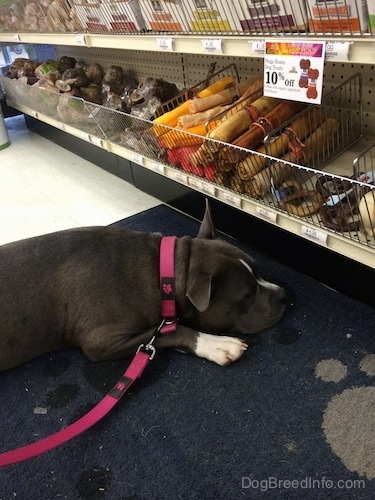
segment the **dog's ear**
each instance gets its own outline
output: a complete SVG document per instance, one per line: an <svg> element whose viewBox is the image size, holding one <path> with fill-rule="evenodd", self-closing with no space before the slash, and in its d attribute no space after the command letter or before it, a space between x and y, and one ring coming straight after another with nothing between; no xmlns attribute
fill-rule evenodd
<svg viewBox="0 0 375 500"><path fill-rule="evenodd" d="M193 277L188 285L186 295L194 306L200 312L204 312L208 308L210 301L211 295L212 275L204 274L205 273L200 273Z"/></svg>
<svg viewBox="0 0 375 500"><path fill-rule="evenodd" d="M199 229L199 231L196 238L212 239L216 239L217 235L216 230L213 223L211 211L208 200L207 198L206 201L205 213Z"/></svg>

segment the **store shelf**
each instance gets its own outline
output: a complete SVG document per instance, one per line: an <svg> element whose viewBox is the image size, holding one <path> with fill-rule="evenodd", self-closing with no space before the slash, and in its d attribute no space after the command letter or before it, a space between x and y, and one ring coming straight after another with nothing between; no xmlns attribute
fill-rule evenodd
<svg viewBox="0 0 375 500"><path fill-rule="evenodd" d="M326 55L324 67L324 95L339 86L354 74L360 74L362 82L359 94L356 85L354 93L342 93L342 99L332 105L344 129L355 123L355 133L340 140L340 154L333 160L325 161L324 155L311 165L308 187L313 190L320 175L328 173L339 184L343 177L350 180L353 173L353 160L375 144L375 95L373 87L373 69L375 61L375 30L366 26L359 34L308 33L306 21L298 33L261 32L257 34L241 33L241 28L231 33L154 32L140 33L103 31L98 25L81 32L80 27L68 28L64 17L59 32L27 31L27 24L13 24L12 29L20 32L0 32L0 44L50 44L54 46L57 56L70 55L87 63L97 62L104 67L111 63L135 71L140 82L151 76L175 83L180 90L206 79L212 65L219 67L236 63L241 81L255 75L261 75L264 69L264 44L266 40L303 43L326 42ZM323 223L320 212L307 217L296 217L285 211L270 193L259 199L249 194L241 194L233 184L226 182L226 186L234 186L233 190L175 167L145 149L126 142L120 133L116 139L100 127L103 122L87 123L92 108L87 106L85 119L80 123L77 117L67 118L58 114L57 105L32 109L34 99L19 99L12 95L7 101L12 107L40 121L41 128L48 124L55 135L65 136L65 144L72 138L84 148L114 158L121 163L130 165L130 170L145 178L144 190L156 182L189 193L189 197L201 198L207 196L217 201L230 216L229 226L233 224L233 232L242 238L249 228L258 225L266 233L278 234L279 253L284 255L295 252L295 247L311 247L310 266L301 266L302 271L324 282L326 277L335 266L331 263L348 259L353 280L375 271L375 227L371 237L361 231L351 232L329 229ZM375 171L375 161L363 158L364 171ZM326 256L332 268L317 271ZM364 300L359 279L356 293ZM102 119L112 118L109 112L103 110ZM363 193L368 187L360 185L357 193ZM342 289L351 294L351 285L345 285ZM327 280L328 286L335 286L335 280ZM291 2L292 11L297 9L297 2ZM301 250L300 260L305 259L305 252ZM277 162L277 158L267 157L270 162ZM166 2L166 8L171 8L172 3ZM234 15L232 8L227 19ZM363 265L363 274L357 270Z"/></svg>
<svg viewBox="0 0 375 500"><path fill-rule="evenodd" d="M145 156L107 140L85 132L73 126L64 124L57 120L19 104L8 100L8 104L21 112L26 114L78 138L128 160L151 171L210 197L275 226L330 250L372 268L375 268L375 248L330 230L318 227L307 220L297 218L252 198L245 196L196 176ZM353 157L356 156L356 151L352 151Z"/></svg>
<svg viewBox="0 0 375 500"><path fill-rule="evenodd" d="M341 53L335 54L327 60L338 62L346 62L366 64L375 64L375 37L368 35L364 35L356 37L334 36L314 34L299 34L293 37L282 34L269 36L263 35L256 36L248 35L223 35L214 33L201 35L181 34L140 35L136 34L123 35L117 34L68 33L0 33L0 43L12 45L19 43L32 44L48 44L64 46L132 50L136 47L140 51L147 51L163 53L169 52L206 55L218 55L240 57L263 57L261 48L263 40L275 39L275 37L283 41L305 41L309 42L324 41L328 44L337 43L349 43L348 57ZM212 47L207 47L207 41L216 40L220 42ZM169 43L164 43L167 38Z"/></svg>

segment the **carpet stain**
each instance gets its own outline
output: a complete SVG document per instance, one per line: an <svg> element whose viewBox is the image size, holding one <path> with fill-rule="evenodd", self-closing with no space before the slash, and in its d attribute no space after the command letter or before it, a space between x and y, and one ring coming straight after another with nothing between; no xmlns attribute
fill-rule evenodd
<svg viewBox="0 0 375 500"><path fill-rule="evenodd" d="M277 343L286 345L294 343L298 341L300 337L300 333L296 328L292 327L285 327L279 329L274 333L272 337Z"/></svg>
<svg viewBox="0 0 375 500"><path fill-rule="evenodd" d="M104 497L109 488L112 481L112 473L109 468L99 467L94 467L85 471L84 471L79 475L78 480L75 486L80 498L86 500L96 500Z"/></svg>
<svg viewBox="0 0 375 500"><path fill-rule="evenodd" d="M83 368L83 372L85 379L89 385L100 393L103 394L112 388L124 371L124 370L130 361L105 361L98 363L93 363L87 360L86 359Z"/></svg>
<svg viewBox="0 0 375 500"><path fill-rule="evenodd" d="M62 408L68 405L77 397L80 387L76 384L60 384L54 391L50 392L47 396L48 403L51 407L56 408Z"/></svg>
<svg viewBox="0 0 375 500"><path fill-rule="evenodd" d="M361 386L348 388L333 396L327 405L323 415L322 429L326 440L332 450L341 460L348 470L370 480L375 479L375 386ZM335 359L321 360L315 367L315 375L323 381L328 382L341 382L347 375L348 371L346 366L340 361ZM360 363L359 368L370 376L375 376L375 354L369 354L364 357Z"/></svg>

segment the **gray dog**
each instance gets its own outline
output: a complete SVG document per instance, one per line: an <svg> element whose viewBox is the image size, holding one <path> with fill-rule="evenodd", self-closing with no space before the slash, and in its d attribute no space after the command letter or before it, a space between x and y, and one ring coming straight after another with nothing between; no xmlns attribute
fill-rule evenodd
<svg viewBox="0 0 375 500"><path fill-rule="evenodd" d="M69 229L0 246L0 370L12 368L42 354L66 347L79 347L90 360L97 361L122 358L134 354L139 344L149 342L160 322L161 294L159 280L159 258L161 235L145 233L112 226ZM256 333L274 324L281 319L285 309L285 293L283 288L262 279L258 274L254 260L235 246L216 238L208 205L196 239L186 236L177 239L175 249L175 274L176 304L179 321L176 332L155 336L154 348L175 348L205 358L223 366L240 358L247 346L242 340L224 334L242 335Z"/></svg>

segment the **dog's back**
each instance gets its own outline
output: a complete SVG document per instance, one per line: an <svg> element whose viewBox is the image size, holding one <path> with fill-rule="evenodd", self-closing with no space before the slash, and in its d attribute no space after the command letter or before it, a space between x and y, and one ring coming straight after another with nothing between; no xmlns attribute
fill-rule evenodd
<svg viewBox="0 0 375 500"><path fill-rule="evenodd" d="M136 308L128 302L137 302L136 293L144 293L144 300L151 305L158 288L158 256L160 236L113 227L92 227L61 231L7 244L0 247L0 371L49 351L77 344L76 334L80 327L85 328L90 320L98 322L101 314L107 318L109 310L115 315L126 309L129 317ZM142 283L140 279L142 268L148 270L148 279ZM147 293L151 283L155 289Z"/></svg>

